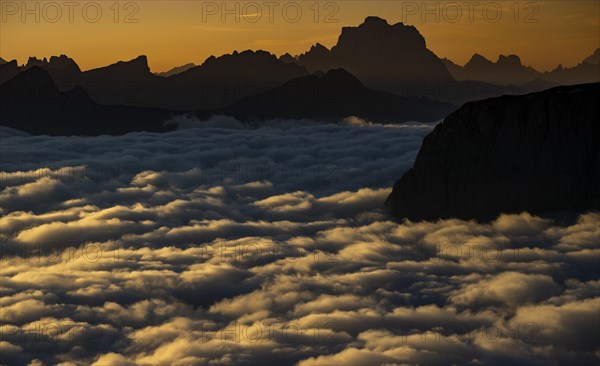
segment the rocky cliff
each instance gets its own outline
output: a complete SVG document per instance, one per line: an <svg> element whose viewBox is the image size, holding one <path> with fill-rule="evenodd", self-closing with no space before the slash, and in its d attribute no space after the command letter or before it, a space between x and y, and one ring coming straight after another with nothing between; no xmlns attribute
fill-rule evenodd
<svg viewBox="0 0 600 366"><path fill-rule="evenodd" d="M455 217L469 219L488 220L502 213L526 211L536 213L600 208L600 105L600 84L594 83L553 88L545 91L521 96L505 96L467 103L450 115L426 137L413 167L396 182L387 203L398 217L415 220Z"/></svg>

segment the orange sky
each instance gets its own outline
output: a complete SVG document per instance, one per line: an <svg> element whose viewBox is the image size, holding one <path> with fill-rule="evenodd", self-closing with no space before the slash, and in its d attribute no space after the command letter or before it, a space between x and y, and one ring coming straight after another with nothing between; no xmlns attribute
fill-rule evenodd
<svg viewBox="0 0 600 366"><path fill-rule="evenodd" d="M244 49L264 49L279 55L286 52L297 54L306 50L317 41L329 47L335 43L342 26L359 25L367 14L385 18L391 23L402 21L416 26L425 37L429 48L441 57L447 57L460 64L465 63L475 51L495 61L499 53L520 55L524 63L543 71L554 68L557 64L574 65L600 47L600 1L430 1L422 8L423 1L322 1L238 1L219 2L190 0L182 1L149 0L139 1L25 1L0 0L0 56L5 59L16 59L22 64L30 54L41 58L64 53L75 59L83 70L146 54L152 71L161 71L189 62L200 63L212 54L218 55Z"/></svg>

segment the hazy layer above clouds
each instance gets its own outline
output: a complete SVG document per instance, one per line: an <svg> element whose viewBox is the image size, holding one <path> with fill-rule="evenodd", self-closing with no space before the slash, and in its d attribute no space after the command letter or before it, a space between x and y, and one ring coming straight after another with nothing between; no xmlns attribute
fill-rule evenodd
<svg viewBox="0 0 600 366"><path fill-rule="evenodd" d="M413 163L423 137L433 129L432 125L375 126L351 120L342 125L289 121L253 129L222 117L200 126L188 120L184 129L166 134L137 133L118 137L35 137L2 130L1 233L2 242L0 363L12 364L179 365L276 364L327 365L408 364L434 365L461 364L590 364L599 362L600 254L600 214L584 213L574 222L563 223L526 214L504 215L487 224L457 220L399 223L387 215L382 205L394 181Z"/></svg>

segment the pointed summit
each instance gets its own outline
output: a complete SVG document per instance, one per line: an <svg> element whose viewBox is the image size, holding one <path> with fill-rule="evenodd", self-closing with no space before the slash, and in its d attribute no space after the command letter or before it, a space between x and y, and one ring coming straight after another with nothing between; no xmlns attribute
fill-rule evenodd
<svg viewBox="0 0 600 366"><path fill-rule="evenodd" d="M330 50L321 44L319 43L314 44L316 45L311 46L311 47L310 51L315 52L327 52Z"/></svg>
<svg viewBox="0 0 600 366"><path fill-rule="evenodd" d="M279 57L279 60L287 64L290 63L297 63L297 59L292 56L288 53L285 53L285 54Z"/></svg>
<svg viewBox="0 0 600 366"><path fill-rule="evenodd" d="M465 65L465 67L469 66L486 65L492 64L492 61L489 60L483 56L477 53L474 53L471 58Z"/></svg>

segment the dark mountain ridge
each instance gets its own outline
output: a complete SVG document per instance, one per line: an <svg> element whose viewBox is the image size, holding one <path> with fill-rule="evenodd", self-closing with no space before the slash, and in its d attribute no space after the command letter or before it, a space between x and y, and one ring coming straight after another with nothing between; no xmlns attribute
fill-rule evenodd
<svg viewBox="0 0 600 366"><path fill-rule="evenodd" d="M60 91L46 70L37 66L32 66L8 81L0 85L0 108L2 112L2 125L34 134L63 135L98 135L105 134L114 135L137 131L162 132L173 129L173 126L165 126L164 122L172 116L173 112L155 108L141 108L126 106L104 106L96 104L82 87L77 86L68 91Z"/></svg>
<svg viewBox="0 0 600 366"><path fill-rule="evenodd" d="M435 121L441 119L457 107L449 104L418 97L401 97L385 92L376 91L368 88L350 73L342 69L336 69L320 75L314 74L294 79L272 90L244 98L219 112L242 119L258 121L279 118L290 118L294 119L311 118L322 120L337 121L346 117L355 116L374 122L397 123L411 120L426 121Z"/></svg>
<svg viewBox="0 0 600 366"><path fill-rule="evenodd" d="M198 109L209 109L223 107L241 98L270 89L296 77L309 74L303 67L278 60L276 56L264 51L236 51L231 54L218 57L211 56L202 65L189 68L179 73L166 77L155 75L149 69L147 57L143 55L128 61L120 61L110 65L82 72L73 60L63 55L41 60L30 58L27 64L21 68L14 66L0 65L0 82L9 80L21 71L36 66L43 68L50 74L61 91L67 91L78 85L84 88L96 103L107 105L124 105L160 108L183 111Z"/></svg>
<svg viewBox="0 0 600 366"><path fill-rule="evenodd" d="M464 66L460 66L447 59L443 60L448 70L456 80L462 81L467 80L484 82L501 85L514 85L526 87L536 80L537 85L548 87L560 85L568 85L593 82L600 82L600 49L596 49L594 53L575 66L566 69L560 65L554 70L542 73L529 66L523 65L519 56L515 55L500 55L495 63L476 53L471 58Z"/></svg>
<svg viewBox="0 0 600 366"><path fill-rule="evenodd" d="M430 121L439 120L456 108L451 105L426 99L401 97L367 88L353 76L344 70L333 70L323 75L312 75L295 78L272 90L244 98L226 107L217 109L191 111L188 113L202 119L219 114L231 115L242 121L251 123L280 118L302 119L307 118L323 121L337 122L344 118L354 116L375 122L398 123L409 120ZM55 135L74 134L82 135L119 134L135 131L148 131L159 132L171 130L174 126L164 126L165 122L178 113L164 109L111 105L97 105L82 87L78 86L67 91L61 91L45 69L34 65L7 82L0 85L0 105L3 111L2 125L35 134L51 134ZM125 63L118 66L125 72L133 65Z"/></svg>

